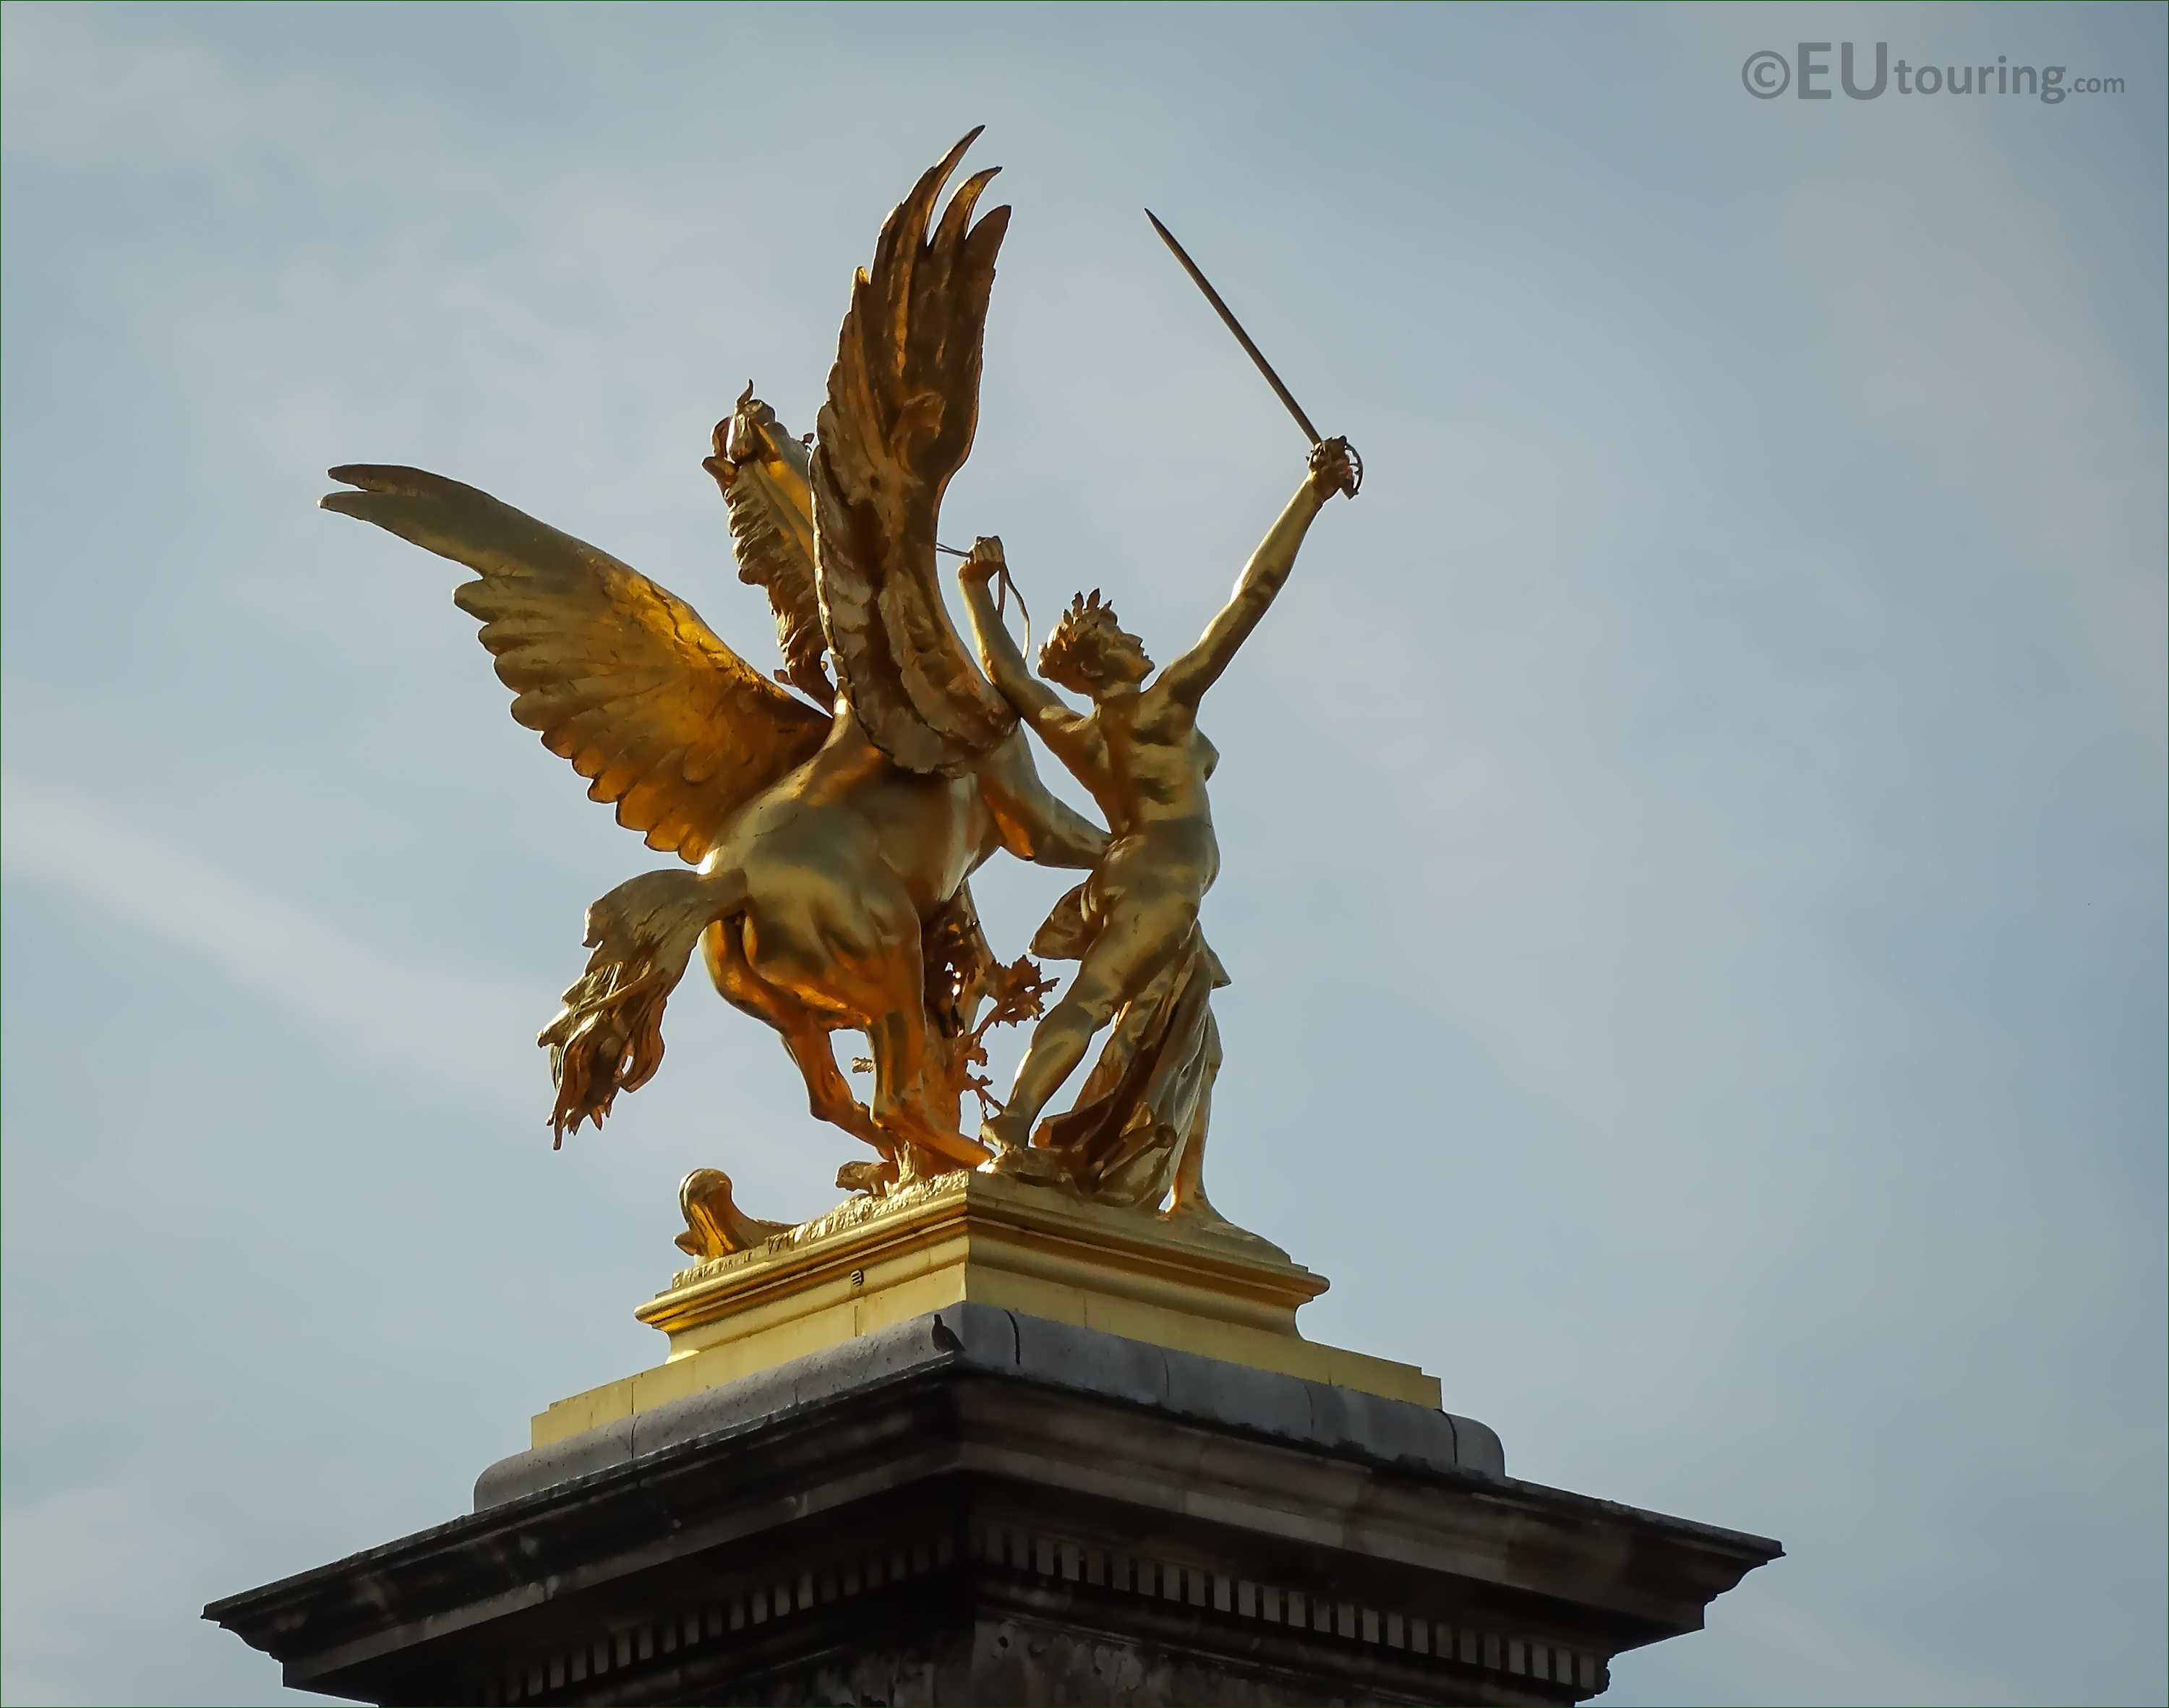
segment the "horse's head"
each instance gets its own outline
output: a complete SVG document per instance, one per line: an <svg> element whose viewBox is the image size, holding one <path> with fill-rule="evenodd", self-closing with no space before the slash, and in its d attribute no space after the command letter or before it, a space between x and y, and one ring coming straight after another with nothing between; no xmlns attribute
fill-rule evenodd
<svg viewBox="0 0 2169 1708"><path fill-rule="evenodd" d="M795 438L778 422L773 408L754 396L749 382L730 417L717 423L711 435L712 454L701 463L723 491L742 582L766 590L777 620L779 643L786 662L786 678L824 706L834 706L834 690L823 665L827 643L822 627L815 575L809 441Z"/></svg>
<svg viewBox="0 0 2169 1708"><path fill-rule="evenodd" d="M711 436L713 454L702 463L727 495L738 468L749 462L781 465L796 472L802 483L807 477L813 434L794 437L780 423L772 407L754 396L750 381L736 404L732 416L717 423Z"/></svg>

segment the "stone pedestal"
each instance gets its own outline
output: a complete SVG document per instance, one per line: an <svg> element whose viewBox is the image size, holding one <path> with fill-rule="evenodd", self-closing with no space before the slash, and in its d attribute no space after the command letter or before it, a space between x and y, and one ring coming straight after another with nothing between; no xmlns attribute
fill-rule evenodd
<svg viewBox="0 0 2169 1708"><path fill-rule="evenodd" d="M1614 1653L1699 1628L1706 1604L1782 1551L1775 1542L1512 1480L1492 1431L1419 1401L1205 1353L967 1297L723 1380L589 1407L578 1429L536 1427L537 1446L482 1473L472 1515L211 1606L205 1615L280 1660L293 1687L383 1703L1569 1703L1602 1691Z"/></svg>

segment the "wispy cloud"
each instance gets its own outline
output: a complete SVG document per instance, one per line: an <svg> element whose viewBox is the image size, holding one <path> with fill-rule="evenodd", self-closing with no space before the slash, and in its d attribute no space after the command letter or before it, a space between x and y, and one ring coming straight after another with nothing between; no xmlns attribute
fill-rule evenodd
<svg viewBox="0 0 2169 1708"><path fill-rule="evenodd" d="M1846 163L1804 177L1793 195L1784 237L1825 308L1831 354L1861 408L1860 431L1901 444L1907 461L1942 482L1999 535L2012 559L2062 577L2062 594L2114 686L2134 732L2161 755L2161 707L2169 672L2169 581L2164 581L2164 436L2144 352L2116 347L2071 308L2087 299L2087 258L2116 239L2070 205L2070 189L1980 136L1925 124L1908 141L1919 157L1909 177L1890 174L1884 155L1863 150Z"/></svg>
<svg viewBox="0 0 2169 1708"><path fill-rule="evenodd" d="M54 889L104 920L139 930L190 955L307 1026L336 1050L370 1063L397 1063L399 1073L420 1070L445 1086L498 1101L509 1101L507 1077L497 1071L497 1040L520 1038L535 1026L533 993L461 969L396 960L358 942L302 907L245 884L185 850L161 842L87 796L11 769L0 775L0 865L9 877Z"/></svg>

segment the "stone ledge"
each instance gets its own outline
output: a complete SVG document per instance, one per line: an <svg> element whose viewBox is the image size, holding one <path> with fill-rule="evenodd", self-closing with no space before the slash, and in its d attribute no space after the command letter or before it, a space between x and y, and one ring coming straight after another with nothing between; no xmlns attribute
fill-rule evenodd
<svg viewBox="0 0 2169 1708"><path fill-rule="evenodd" d="M477 1513L696 1440L757 1429L795 1410L950 1365L1011 1377L1392 1464L1505 1476L1504 1450L1496 1434L1479 1422L1404 1402L1170 1349L967 1301L504 1459L483 1471L473 1494Z"/></svg>

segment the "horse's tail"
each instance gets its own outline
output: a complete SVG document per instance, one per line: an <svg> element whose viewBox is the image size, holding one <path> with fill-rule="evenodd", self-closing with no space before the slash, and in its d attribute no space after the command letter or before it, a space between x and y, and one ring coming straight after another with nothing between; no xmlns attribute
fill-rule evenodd
<svg viewBox="0 0 2169 1708"><path fill-rule="evenodd" d="M653 1077L665 1052L660 1024L667 1000L683 975L694 948L710 923L743 908L749 886L742 868L731 867L702 874L676 868L644 874L614 888L589 907L585 942L593 950L583 976L565 992L561 1009L537 1038L549 1051L557 1095L552 1117L554 1149L586 1120L600 1128L618 1092L636 1090Z"/></svg>

